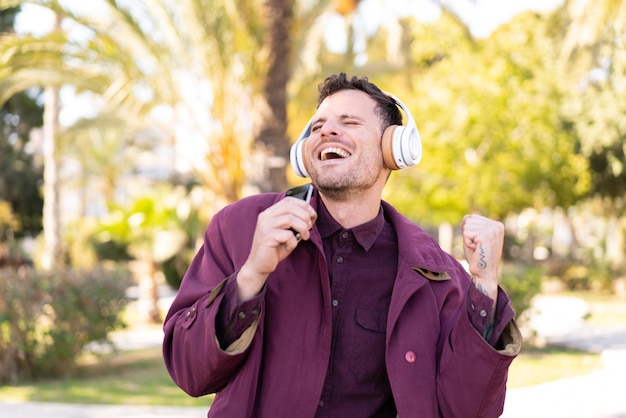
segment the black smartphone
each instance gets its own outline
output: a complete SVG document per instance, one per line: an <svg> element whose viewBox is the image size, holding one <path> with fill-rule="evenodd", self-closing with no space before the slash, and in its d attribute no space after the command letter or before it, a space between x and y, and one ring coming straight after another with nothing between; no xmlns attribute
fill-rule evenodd
<svg viewBox="0 0 626 418"><path fill-rule="evenodd" d="M309 203L314 190L313 184L306 184L301 186L290 189L286 192L286 196L291 196L305 201Z"/></svg>
<svg viewBox="0 0 626 418"><path fill-rule="evenodd" d="M286 196L291 196L303 200L308 203L310 203L310 200L313 194L314 188L312 184L307 184L290 189L286 192ZM293 233L298 241L301 239L300 233L291 228L290 228Z"/></svg>

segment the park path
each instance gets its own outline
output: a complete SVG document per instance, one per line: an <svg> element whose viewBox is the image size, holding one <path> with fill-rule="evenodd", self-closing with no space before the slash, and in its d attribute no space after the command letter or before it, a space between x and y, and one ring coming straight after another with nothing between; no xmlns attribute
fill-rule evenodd
<svg viewBox="0 0 626 418"><path fill-rule="evenodd" d="M528 387L508 390L504 413L501 418L626 418L626 339L626 323L601 326L591 326L585 323L585 318L588 313L586 302L573 297L541 296L535 299L534 309L538 311L531 323L532 328L548 343L556 343L601 354L602 367L589 374Z"/></svg>

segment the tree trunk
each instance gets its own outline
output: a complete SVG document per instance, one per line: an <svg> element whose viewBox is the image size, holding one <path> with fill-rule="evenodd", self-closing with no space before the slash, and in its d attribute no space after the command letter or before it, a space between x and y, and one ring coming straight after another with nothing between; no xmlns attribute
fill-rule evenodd
<svg viewBox="0 0 626 418"><path fill-rule="evenodd" d="M290 141L287 135L287 86L290 76L290 52L291 48L290 37L290 31L293 18L293 0L266 0L267 32L265 42L270 52L268 70L264 91L264 97L267 107L262 119L262 125L255 139L254 153L263 164L262 175L256 177L253 181L256 188L261 192L285 190L288 186L286 174L286 169L289 158Z"/></svg>
<svg viewBox="0 0 626 418"><path fill-rule="evenodd" d="M60 90L59 86L51 86L46 88L45 95L43 138L43 158L44 164L43 183L43 194L44 198L43 211L43 221L44 247L41 262L42 268L46 271L54 271L64 266L61 232L60 201L59 158L57 139L59 134ZM62 18L57 14L55 24L55 30L61 30Z"/></svg>
<svg viewBox="0 0 626 418"><path fill-rule="evenodd" d="M43 180L43 193L44 197L43 212L43 222L44 248L41 260L42 268L47 271L55 271L63 266L63 255L61 233L60 206L59 157L57 147L57 140L59 129L60 95L60 87L47 87L45 93L43 152L44 167Z"/></svg>
<svg viewBox="0 0 626 418"><path fill-rule="evenodd" d="M606 255L607 261L612 268L618 268L623 265L624 257L624 238L623 229L619 217L613 213L608 218L607 223L608 221L606 236Z"/></svg>
<svg viewBox="0 0 626 418"><path fill-rule="evenodd" d="M454 228L452 224L447 222L441 222L438 228L438 240L439 244L442 249L452 255L453 248L454 232Z"/></svg>
<svg viewBox="0 0 626 418"><path fill-rule="evenodd" d="M162 322L159 305L158 283L156 279L157 267L155 262L150 259L138 259L130 262L129 266L134 277L138 287L137 299L137 309L138 317L137 319L139 323L153 324L157 324Z"/></svg>

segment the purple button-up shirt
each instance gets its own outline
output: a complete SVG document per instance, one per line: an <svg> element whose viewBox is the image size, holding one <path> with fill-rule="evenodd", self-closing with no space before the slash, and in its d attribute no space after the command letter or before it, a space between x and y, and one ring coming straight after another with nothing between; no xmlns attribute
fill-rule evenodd
<svg viewBox="0 0 626 418"><path fill-rule="evenodd" d="M397 268L397 239L394 229L384 218L382 207L375 219L347 231L331 217L324 206L320 203L318 226L322 239L330 277L332 314L332 348L329 366L316 417L393 417L397 415L385 366L385 342L387 315Z"/></svg>

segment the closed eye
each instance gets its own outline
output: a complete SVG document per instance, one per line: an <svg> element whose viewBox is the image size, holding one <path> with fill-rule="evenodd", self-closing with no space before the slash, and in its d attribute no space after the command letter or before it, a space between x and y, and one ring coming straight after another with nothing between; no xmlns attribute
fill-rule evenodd
<svg viewBox="0 0 626 418"><path fill-rule="evenodd" d="M341 117L341 122L346 125L359 125L363 122L362 121L360 118L352 116L346 115L345 115Z"/></svg>
<svg viewBox="0 0 626 418"><path fill-rule="evenodd" d="M343 115L340 118L340 123L346 126L359 126L364 122L359 118L353 116ZM322 119L317 121L311 125L311 133L315 133L322 129L327 120Z"/></svg>

